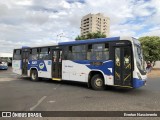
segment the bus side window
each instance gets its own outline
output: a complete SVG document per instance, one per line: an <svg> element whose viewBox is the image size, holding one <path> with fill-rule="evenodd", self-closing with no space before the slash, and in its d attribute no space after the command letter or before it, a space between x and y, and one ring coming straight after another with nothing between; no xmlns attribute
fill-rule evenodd
<svg viewBox="0 0 160 120"><path fill-rule="evenodd" d="M87 60L91 60L91 52L93 49L92 48L92 44L90 44L88 45L87 56Z"/></svg>
<svg viewBox="0 0 160 120"><path fill-rule="evenodd" d="M103 60L103 53L105 46L105 44L100 43L98 44L94 44L93 46L93 50L92 54L93 58L91 59L96 60Z"/></svg>
<svg viewBox="0 0 160 120"><path fill-rule="evenodd" d="M38 58L38 49L36 48L32 49L31 48L31 53L29 59L33 60L37 60Z"/></svg>
<svg viewBox="0 0 160 120"><path fill-rule="evenodd" d="M50 58L50 48L41 48L40 51L39 55L39 59L44 60L49 60Z"/></svg>
<svg viewBox="0 0 160 120"><path fill-rule="evenodd" d="M108 60L109 58L109 43L105 43L105 46L103 54L103 58L104 60Z"/></svg>
<svg viewBox="0 0 160 120"><path fill-rule="evenodd" d="M66 54L67 57L67 60L72 60L73 59L72 54L72 46L69 46L68 49L68 51L66 51L67 56Z"/></svg>
<svg viewBox="0 0 160 120"><path fill-rule="evenodd" d="M21 58L21 50L14 50L14 52L13 59L16 60L20 60Z"/></svg>
<svg viewBox="0 0 160 120"><path fill-rule="evenodd" d="M67 56L68 60L72 60L73 59L72 50L72 46L69 46L68 55Z"/></svg>
<svg viewBox="0 0 160 120"><path fill-rule="evenodd" d="M67 56L68 60L72 60L73 59L72 55L73 56L71 51L68 51L68 55Z"/></svg>
<svg viewBox="0 0 160 120"><path fill-rule="evenodd" d="M65 47L64 46L63 53L63 58L64 60L68 60L68 53L69 55L68 51L69 53L68 47L69 46Z"/></svg>
<svg viewBox="0 0 160 120"><path fill-rule="evenodd" d="M86 60L86 53L87 55L86 50L86 45L76 45L78 46L73 46L72 48L72 52L73 60Z"/></svg>

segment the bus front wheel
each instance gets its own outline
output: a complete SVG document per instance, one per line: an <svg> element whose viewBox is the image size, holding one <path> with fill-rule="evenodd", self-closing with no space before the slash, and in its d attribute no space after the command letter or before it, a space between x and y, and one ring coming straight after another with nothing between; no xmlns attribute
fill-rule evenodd
<svg viewBox="0 0 160 120"><path fill-rule="evenodd" d="M34 81L39 81L38 73L37 70L32 70L31 73L31 80Z"/></svg>
<svg viewBox="0 0 160 120"><path fill-rule="evenodd" d="M94 90L104 90L105 89L104 80L102 76L98 74L94 75L91 79L91 85Z"/></svg>

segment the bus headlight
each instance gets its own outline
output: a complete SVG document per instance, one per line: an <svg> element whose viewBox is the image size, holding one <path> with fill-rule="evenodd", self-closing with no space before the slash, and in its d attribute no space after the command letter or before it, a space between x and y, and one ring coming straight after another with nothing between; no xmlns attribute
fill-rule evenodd
<svg viewBox="0 0 160 120"><path fill-rule="evenodd" d="M140 73L137 72L137 75L139 79L142 79Z"/></svg>

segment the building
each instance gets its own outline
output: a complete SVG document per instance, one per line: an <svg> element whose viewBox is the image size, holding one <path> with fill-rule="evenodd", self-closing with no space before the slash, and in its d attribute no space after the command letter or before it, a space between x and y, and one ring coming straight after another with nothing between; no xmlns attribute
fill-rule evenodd
<svg viewBox="0 0 160 120"><path fill-rule="evenodd" d="M80 26L81 32L81 36L84 35L85 35L90 32L96 32L100 31L100 32L105 34L108 38L109 34L110 24L110 18L105 16L104 15L100 13L96 14L91 14L91 13L89 14L84 16L81 21L81 28Z"/></svg>

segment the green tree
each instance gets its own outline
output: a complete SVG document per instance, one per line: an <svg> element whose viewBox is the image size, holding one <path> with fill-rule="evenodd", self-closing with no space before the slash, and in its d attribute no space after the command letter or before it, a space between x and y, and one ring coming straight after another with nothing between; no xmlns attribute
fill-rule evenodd
<svg viewBox="0 0 160 120"><path fill-rule="evenodd" d="M79 35L74 39L77 40L82 40L89 39L102 38L106 38L106 35L105 34L98 31L99 32L93 33L95 32L91 33L88 33L88 34L84 36L79 36Z"/></svg>
<svg viewBox="0 0 160 120"><path fill-rule="evenodd" d="M77 40L85 40L87 38L84 36L79 36L79 35L74 39Z"/></svg>
<svg viewBox="0 0 160 120"><path fill-rule="evenodd" d="M78 35L75 39L76 40L81 40L81 36Z"/></svg>
<svg viewBox="0 0 160 120"><path fill-rule="evenodd" d="M106 38L106 35L105 34L98 31L97 33L94 33L94 38Z"/></svg>
<svg viewBox="0 0 160 120"><path fill-rule="evenodd" d="M140 37L139 40L140 40L143 51L144 60L146 61L150 61L153 65L154 66L156 61L160 60L160 37L156 36L147 36L143 37Z"/></svg>
<svg viewBox="0 0 160 120"><path fill-rule="evenodd" d="M94 38L94 34L92 33L88 33L86 36L87 39L93 39Z"/></svg>

